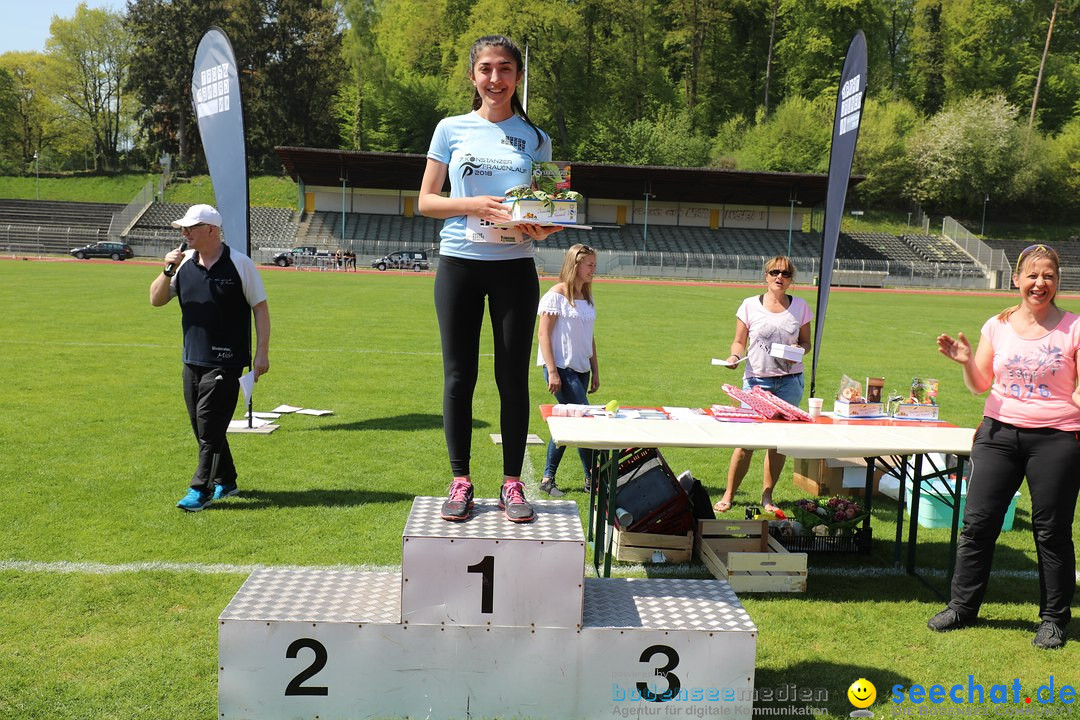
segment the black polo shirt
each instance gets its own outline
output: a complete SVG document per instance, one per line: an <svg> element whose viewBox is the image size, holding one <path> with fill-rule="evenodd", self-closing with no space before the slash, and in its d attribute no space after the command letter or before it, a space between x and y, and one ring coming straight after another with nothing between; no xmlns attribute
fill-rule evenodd
<svg viewBox="0 0 1080 720"><path fill-rule="evenodd" d="M174 278L176 294L181 306L184 343L183 361L188 364L207 367L245 367L250 365L251 310L245 295L242 279L230 256L230 247L223 245L221 255L209 270L199 264L197 253L179 267Z"/></svg>

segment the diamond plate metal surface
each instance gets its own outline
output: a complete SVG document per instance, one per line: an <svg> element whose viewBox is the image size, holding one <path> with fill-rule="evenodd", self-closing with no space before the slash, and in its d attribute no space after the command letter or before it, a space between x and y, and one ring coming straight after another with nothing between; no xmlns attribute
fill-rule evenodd
<svg viewBox="0 0 1080 720"><path fill-rule="evenodd" d="M363 623L400 623L401 574L310 568L259 568L252 573L221 614L218 620L248 620Z"/></svg>
<svg viewBox="0 0 1080 720"><path fill-rule="evenodd" d="M757 632L756 626L727 582L719 580L585 578L583 627L624 627L642 629Z"/></svg>
<svg viewBox="0 0 1080 720"><path fill-rule="evenodd" d="M531 523L514 523L507 520L496 499L475 499L472 517L466 522L449 522L441 519L441 509L445 497L416 497L403 533L404 538L414 537L565 541L584 542L584 534L576 503L571 501L530 500L537 518Z"/></svg>

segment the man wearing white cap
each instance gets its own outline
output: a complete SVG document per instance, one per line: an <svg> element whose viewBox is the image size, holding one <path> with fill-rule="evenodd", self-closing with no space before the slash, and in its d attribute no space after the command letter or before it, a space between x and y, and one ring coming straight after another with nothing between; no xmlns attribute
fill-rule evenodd
<svg viewBox="0 0 1080 720"><path fill-rule="evenodd" d="M270 319L264 286L252 260L221 242L221 215L209 204L191 205L185 216L171 224L180 229L185 242L165 256L166 266L150 286L150 302L155 308L167 304L174 296L180 300L183 333L184 393L191 424L199 446L198 464L186 495L176 505L185 511L199 511L215 501L238 493L237 474L227 440L227 428L237 405L240 376L246 366L251 365L256 380L269 370ZM250 318L255 317L256 347L253 360L250 349Z"/></svg>

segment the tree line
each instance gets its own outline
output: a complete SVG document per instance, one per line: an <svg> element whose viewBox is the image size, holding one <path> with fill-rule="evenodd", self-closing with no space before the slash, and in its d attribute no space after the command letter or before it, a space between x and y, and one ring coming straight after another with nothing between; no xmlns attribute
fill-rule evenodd
<svg viewBox="0 0 1080 720"><path fill-rule="evenodd" d="M241 76L252 171L281 172L274 145L424 153L439 118L469 110L467 51L476 36L505 33L529 50L527 112L553 139L555 156L573 161L798 172L826 172L838 77L849 40L861 28L869 46L868 89L854 171L865 176L856 200L869 206L902 208L915 201L930 211L971 212L987 201L1018 216L1073 212L1080 198L1080 0L512 0L129 0L122 13L80 5L71 18L55 18L45 52L0 54L0 172L147 169L165 152L182 168L199 171L204 165L190 99L191 61L202 32L212 24L223 28L233 43Z"/></svg>

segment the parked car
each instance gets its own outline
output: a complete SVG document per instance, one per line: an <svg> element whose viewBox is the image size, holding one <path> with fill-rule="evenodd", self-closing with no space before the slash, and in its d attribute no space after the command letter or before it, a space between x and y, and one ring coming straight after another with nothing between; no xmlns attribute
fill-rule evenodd
<svg viewBox="0 0 1080 720"><path fill-rule="evenodd" d="M294 264L297 256L314 256L318 254L316 246L299 246L287 251L279 253L273 257L273 263L281 267L288 267Z"/></svg>
<svg viewBox="0 0 1080 720"><path fill-rule="evenodd" d="M379 259L372 261L371 267L383 271L389 268L398 269L411 269L416 272L429 269L428 259L426 253L421 251L399 251L390 254Z"/></svg>
<svg viewBox="0 0 1080 720"><path fill-rule="evenodd" d="M101 258L108 258L119 261L129 259L134 257L134 253L131 247L124 243L102 241L86 246L70 250L68 253L78 259L82 259L98 257Z"/></svg>

